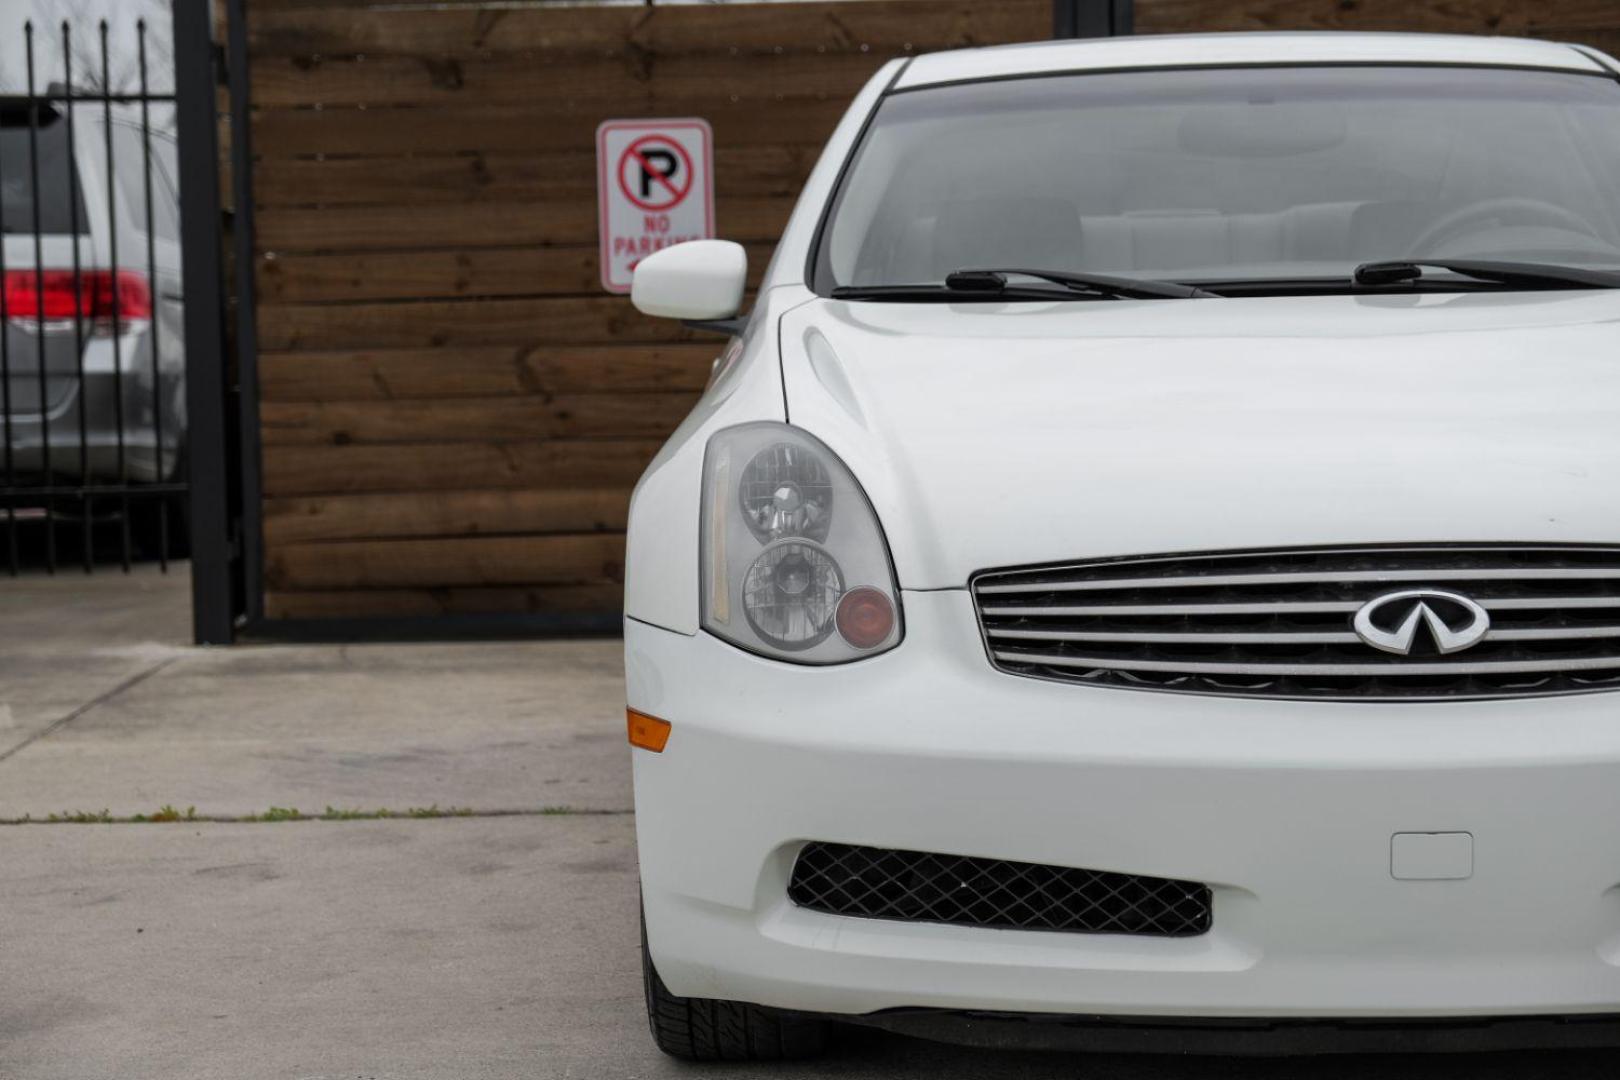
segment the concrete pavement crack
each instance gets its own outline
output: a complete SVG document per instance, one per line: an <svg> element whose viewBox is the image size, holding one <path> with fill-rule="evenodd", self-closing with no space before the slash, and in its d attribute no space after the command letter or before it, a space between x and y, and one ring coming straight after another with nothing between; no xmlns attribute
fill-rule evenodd
<svg viewBox="0 0 1620 1080"><path fill-rule="evenodd" d="M407 822L413 821L519 817L626 817L635 815L633 808L579 809L566 807L504 808L478 810L454 807L442 810L432 807L368 811L337 811L330 808L323 814L305 814L285 810L263 814L237 815L197 814L193 809L183 814L164 808L170 814L121 816L89 812L53 814L38 819L30 815L0 818L0 827L33 825L206 824L267 824L321 822L382 821Z"/></svg>
<svg viewBox="0 0 1620 1080"><path fill-rule="evenodd" d="M17 744L0 752L0 763L3 763L33 744L56 732L93 709L112 700L121 694L147 680L175 662L179 658L172 656L162 660L126 679L117 685L48 724L45 728L25 738Z"/></svg>

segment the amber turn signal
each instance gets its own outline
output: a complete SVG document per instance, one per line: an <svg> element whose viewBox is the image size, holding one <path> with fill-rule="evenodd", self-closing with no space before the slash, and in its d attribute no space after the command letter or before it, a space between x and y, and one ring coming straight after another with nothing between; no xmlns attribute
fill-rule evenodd
<svg viewBox="0 0 1620 1080"><path fill-rule="evenodd" d="M627 708L627 718L628 740L631 745L655 752L662 752L668 741L672 725L667 721Z"/></svg>
<svg viewBox="0 0 1620 1080"><path fill-rule="evenodd" d="M869 587L858 587L843 594L836 610L836 625L842 637L851 645L859 649L871 649L883 643L889 636L895 625L895 615L893 603L883 591Z"/></svg>

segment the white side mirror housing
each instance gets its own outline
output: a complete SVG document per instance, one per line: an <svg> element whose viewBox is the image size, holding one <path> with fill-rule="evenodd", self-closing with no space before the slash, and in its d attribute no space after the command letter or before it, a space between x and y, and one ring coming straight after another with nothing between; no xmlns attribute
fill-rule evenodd
<svg viewBox="0 0 1620 1080"><path fill-rule="evenodd" d="M638 311L651 316L700 321L725 320L737 315L742 302L747 272L747 254L741 245L730 241L706 239L683 242L652 253L639 261L633 272L631 299Z"/></svg>

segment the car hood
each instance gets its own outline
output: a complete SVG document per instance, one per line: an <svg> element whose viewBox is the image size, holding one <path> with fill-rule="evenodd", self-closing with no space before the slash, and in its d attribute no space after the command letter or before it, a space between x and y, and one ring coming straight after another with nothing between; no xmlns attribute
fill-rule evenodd
<svg viewBox="0 0 1620 1080"><path fill-rule="evenodd" d="M1359 543L1495 541L1620 542L1620 293L1582 291L944 305L811 301L782 316L781 349L789 420L825 440L861 478L883 522L904 588L959 588L978 570L1040 562L1184 551Z"/></svg>

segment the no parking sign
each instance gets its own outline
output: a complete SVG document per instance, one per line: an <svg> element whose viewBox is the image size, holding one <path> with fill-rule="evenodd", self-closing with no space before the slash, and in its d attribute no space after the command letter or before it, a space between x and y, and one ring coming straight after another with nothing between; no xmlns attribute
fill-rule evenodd
<svg viewBox="0 0 1620 1080"><path fill-rule="evenodd" d="M600 268L603 287L613 293L629 293L635 264L649 253L686 240L710 238L714 235L712 132L706 120L690 119L616 120L604 121L597 130Z"/></svg>

